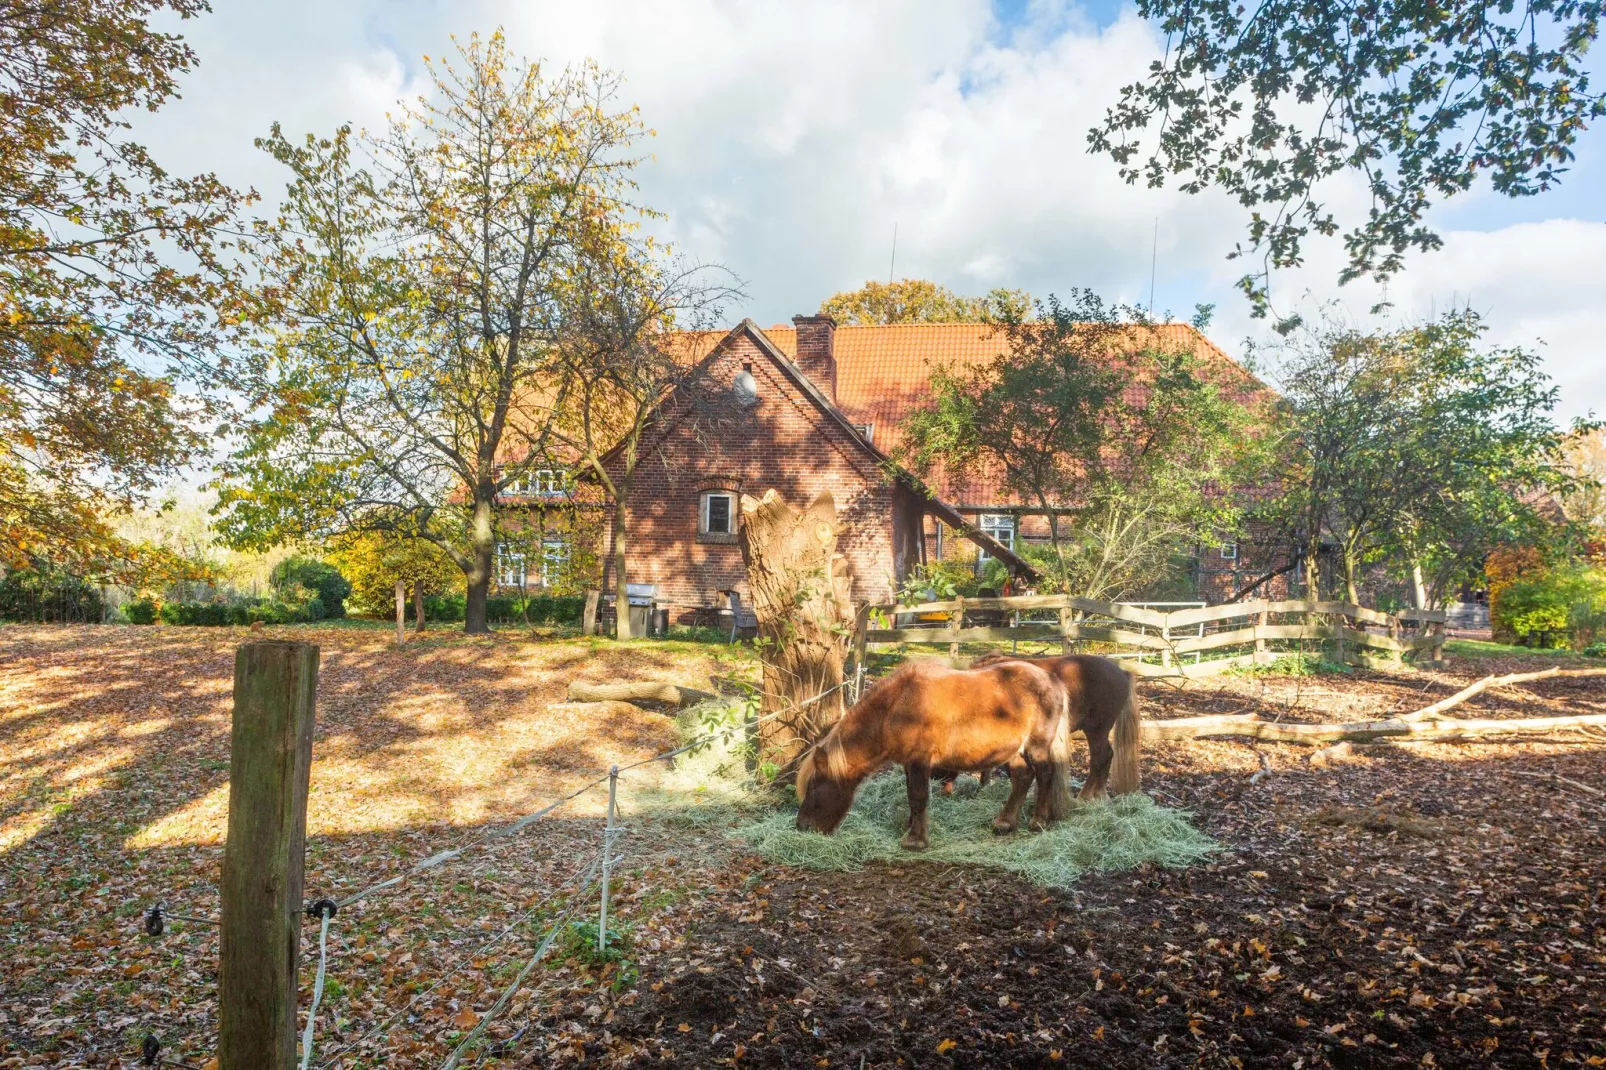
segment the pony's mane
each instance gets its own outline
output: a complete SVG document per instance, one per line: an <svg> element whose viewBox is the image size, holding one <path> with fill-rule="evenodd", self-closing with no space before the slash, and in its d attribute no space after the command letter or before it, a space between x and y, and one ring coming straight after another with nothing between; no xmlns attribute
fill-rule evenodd
<svg viewBox="0 0 1606 1070"><path fill-rule="evenodd" d="M816 774L816 765L823 759L825 764L824 775L835 782L845 779L847 770L844 750L837 730L834 728L812 748L799 767L796 782L796 796L800 803L806 795L809 782Z"/></svg>

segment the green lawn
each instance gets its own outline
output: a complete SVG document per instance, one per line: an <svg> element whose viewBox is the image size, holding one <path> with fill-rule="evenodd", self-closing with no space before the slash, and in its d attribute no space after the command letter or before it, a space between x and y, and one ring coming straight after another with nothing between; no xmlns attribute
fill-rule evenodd
<svg viewBox="0 0 1606 1070"><path fill-rule="evenodd" d="M1496 656L1510 656L1553 657L1594 661L1606 659L1586 658L1577 652L1561 649L1544 649L1486 641L1466 639L1448 639L1444 645L1447 653L1470 658Z"/></svg>

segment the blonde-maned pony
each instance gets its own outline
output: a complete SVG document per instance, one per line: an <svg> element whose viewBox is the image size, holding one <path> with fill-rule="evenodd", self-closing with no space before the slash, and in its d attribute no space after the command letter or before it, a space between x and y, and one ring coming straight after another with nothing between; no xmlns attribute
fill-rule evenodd
<svg viewBox="0 0 1606 1070"><path fill-rule="evenodd" d="M1030 827L1037 830L1064 816L1070 809L1068 699L1064 686L1051 674L1027 663L1011 662L970 670L954 670L934 661L908 662L874 687L807 754L798 768L796 787L799 804L798 829L832 834L848 811L860 783L888 764L900 764L905 770L911 817L904 847L923 850L929 843L927 807L932 769L978 771L1007 766L1012 790L993 827L1000 833L1015 831L1024 798L1035 782L1037 790Z"/></svg>

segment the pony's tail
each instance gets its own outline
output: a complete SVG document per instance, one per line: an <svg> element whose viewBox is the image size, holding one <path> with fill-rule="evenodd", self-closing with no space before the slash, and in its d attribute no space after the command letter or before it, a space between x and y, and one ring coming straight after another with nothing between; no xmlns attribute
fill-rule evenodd
<svg viewBox="0 0 1606 1070"><path fill-rule="evenodd" d="M1114 755L1109 785L1112 791L1118 794L1138 791L1140 787L1139 753L1142 731L1141 718L1135 686L1129 678L1127 697L1115 723L1113 743Z"/></svg>
<svg viewBox="0 0 1606 1070"><path fill-rule="evenodd" d="M1069 814L1073 804L1069 772L1071 752L1070 738L1069 693L1066 688L1057 687L1061 708L1057 727L1050 747L1049 794L1049 815L1052 820L1061 820Z"/></svg>

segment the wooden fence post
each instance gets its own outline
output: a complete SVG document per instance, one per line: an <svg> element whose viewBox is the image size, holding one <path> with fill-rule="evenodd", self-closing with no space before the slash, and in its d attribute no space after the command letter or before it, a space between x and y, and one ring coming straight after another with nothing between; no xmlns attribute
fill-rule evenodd
<svg viewBox="0 0 1606 1070"><path fill-rule="evenodd" d="M1257 615L1255 627L1256 634L1255 641L1254 658L1256 664L1265 664L1272 660L1267 657L1267 641L1264 636L1264 629L1269 626L1269 612L1263 610Z"/></svg>
<svg viewBox="0 0 1606 1070"><path fill-rule="evenodd" d="M405 623L406 599L406 584L404 579L397 579L395 586L396 629L398 645L406 642Z"/></svg>
<svg viewBox="0 0 1606 1070"><path fill-rule="evenodd" d="M955 664L960 655L960 645L957 633L963 628L963 624L965 600L963 596L958 596L955 601L957 605L950 618L950 629L953 634L949 646L949 658L951 666Z"/></svg>
<svg viewBox="0 0 1606 1070"><path fill-rule="evenodd" d="M236 656L227 836L222 867L219 990L219 1070L288 1070L296 1065L296 999L304 869L305 828L320 648L304 643L269 641L241 645Z"/></svg>
<svg viewBox="0 0 1606 1070"><path fill-rule="evenodd" d="M1073 619L1071 608L1068 604L1059 608L1058 612L1059 626L1062 639L1062 655L1070 655L1073 651L1073 641L1071 636Z"/></svg>

